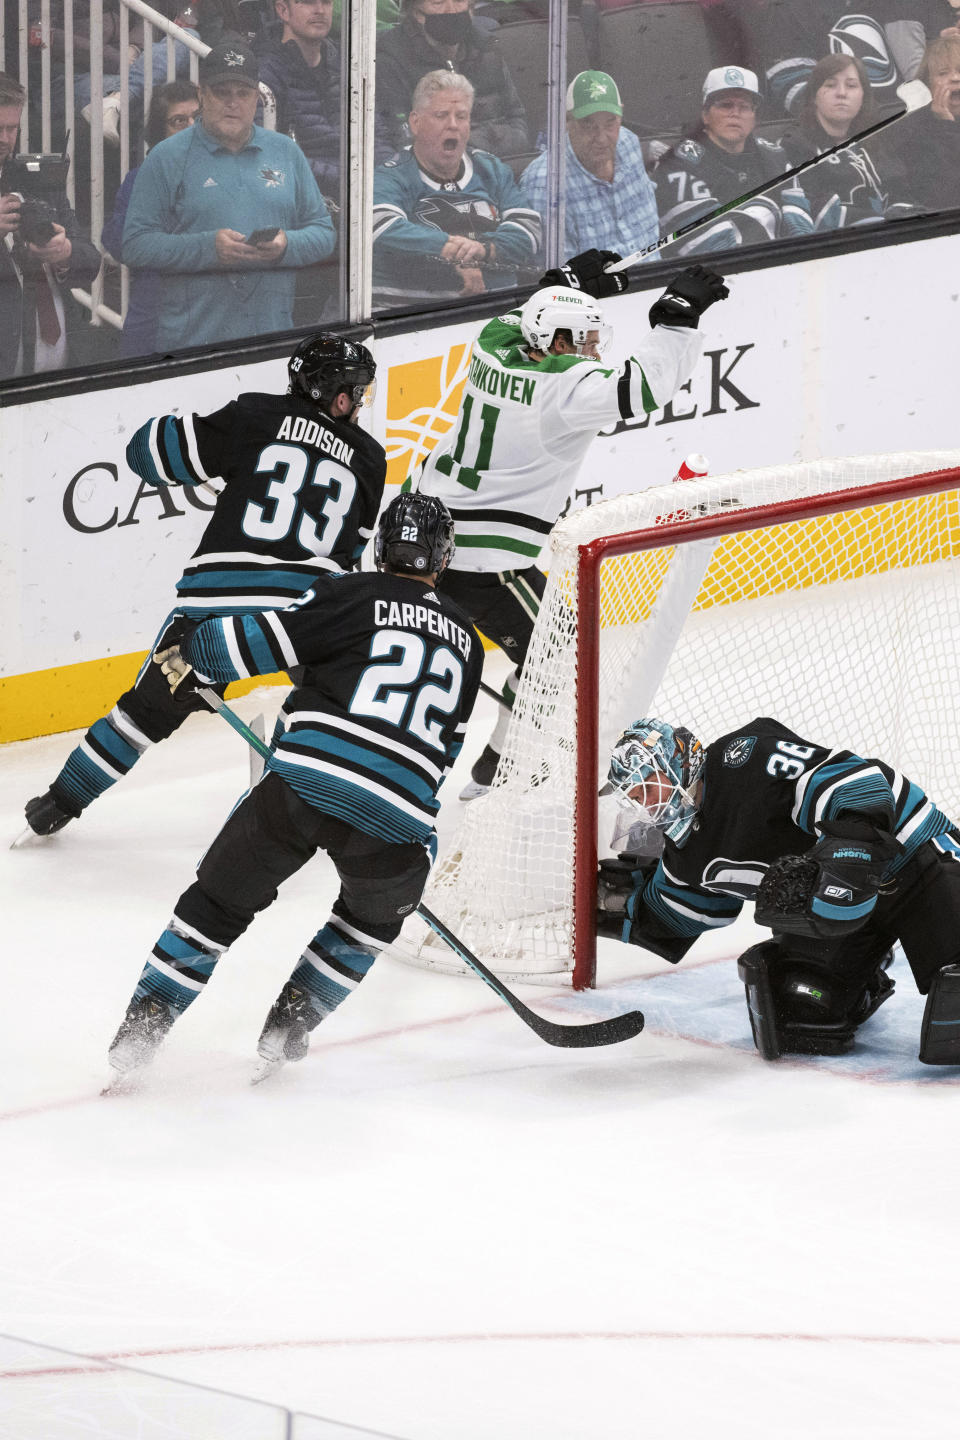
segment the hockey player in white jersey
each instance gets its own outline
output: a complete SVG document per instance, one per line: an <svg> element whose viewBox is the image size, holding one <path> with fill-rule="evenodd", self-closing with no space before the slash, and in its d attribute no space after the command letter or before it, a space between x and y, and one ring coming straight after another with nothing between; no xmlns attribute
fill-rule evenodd
<svg viewBox="0 0 960 1440"><path fill-rule="evenodd" d="M652 333L635 343L629 359L617 369L603 364L602 354L612 335L598 301L626 289L626 275L606 273L603 266L620 258L615 252L590 250L543 276L541 286L523 306L488 321L474 342L458 419L447 438L425 459L412 487L445 500L456 526L457 560L441 579L441 588L466 610L473 622L510 657L516 668L503 690L507 708L512 704L546 582L535 561L563 509L591 441L603 427L664 407L691 375L703 349L696 325L708 306L729 294L721 276L695 265L679 274L648 312ZM505 707L461 797L472 800L492 784L510 716Z"/></svg>

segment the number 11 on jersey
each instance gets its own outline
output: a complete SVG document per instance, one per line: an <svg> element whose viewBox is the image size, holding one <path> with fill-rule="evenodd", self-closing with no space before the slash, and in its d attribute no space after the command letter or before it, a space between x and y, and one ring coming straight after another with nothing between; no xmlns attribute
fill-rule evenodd
<svg viewBox="0 0 960 1440"><path fill-rule="evenodd" d="M481 472L489 467L496 427L500 414L500 407L485 403L480 410L480 432L475 461L473 467L462 464L467 445L468 433L471 427L474 397L468 393L463 400L460 415L460 423L454 450L439 457L436 463L436 470L440 473L454 478L465 487L475 491L479 485ZM458 467L457 474L453 475L454 464Z"/></svg>

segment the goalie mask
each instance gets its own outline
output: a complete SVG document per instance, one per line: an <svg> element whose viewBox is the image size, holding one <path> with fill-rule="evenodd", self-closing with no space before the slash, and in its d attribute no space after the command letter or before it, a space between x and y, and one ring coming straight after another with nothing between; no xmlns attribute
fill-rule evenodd
<svg viewBox="0 0 960 1440"><path fill-rule="evenodd" d="M553 342L557 330L569 330L577 355L583 354L593 334L597 354L601 355L612 339L612 327L604 322L602 310L597 301L579 291L561 287L546 287L535 292L523 305L520 312L520 326L525 339L531 347L545 354Z"/></svg>
<svg viewBox="0 0 960 1440"><path fill-rule="evenodd" d="M703 769L705 752L701 742L688 729L673 726L654 718L643 718L633 723L623 732L612 751L607 782L599 793L615 795L619 806L631 816L633 824L655 829L678 844L686 839L699 807L694 791Z"/></svg>
<svg viewBox="0 0 960 1440"><path fill-rule="evenodd" d="M334 398L342 392L347 392L355 408L372 403L376 387L376 364L370 351L363 345L321 330L300 343L288 362L289 392L303 397L326 411Z"/></svg>
<svg viewBox="0 0 960 1440"><path fill-rule="evenodd" d="M381 517L374 539L374 555L378 571L387 566L392 570L416 575L443 574L455 552L453 520L444 502L437 497L415 492L398 494L390 503Z"/></svg>

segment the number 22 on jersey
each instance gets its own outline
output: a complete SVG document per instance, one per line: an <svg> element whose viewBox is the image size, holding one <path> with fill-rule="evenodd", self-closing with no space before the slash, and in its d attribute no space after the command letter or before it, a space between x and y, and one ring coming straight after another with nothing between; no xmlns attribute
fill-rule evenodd
<svg viewBox="0 0 960 1440"><path fill-rule="evenodd" d="M443 752L442 721L431 717L452 715L458 703L463 681L463 662L446 646L435 647L427 659L427 645L420 636L401 631L388 629L378 631L371 640L370 657L381 661L365 668L348 707L351 714L367 716L404 729L433 748Z"/></svg>

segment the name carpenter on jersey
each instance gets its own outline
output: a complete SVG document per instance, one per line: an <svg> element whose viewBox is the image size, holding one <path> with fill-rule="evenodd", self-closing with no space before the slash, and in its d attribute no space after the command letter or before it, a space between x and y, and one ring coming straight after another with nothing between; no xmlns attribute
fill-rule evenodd
<svg viewBox="0 0 960 1440"><path fill-rule="evenodd" d="M405 629L424 629L456 647L465 660L469 658L472 644L471 637L463 628L431 606L377 599L374 603L374 620L378 627Z"/></svg>
<svg viewBox="0 0 960 1440"><path fill-rule="evenodd" d="M300 416L288 416L284 418L275 438L297 441L316 447L321 453L325 453L349 466L353 462L354 448L346 444L344 440L317 422Z"/></svg>

